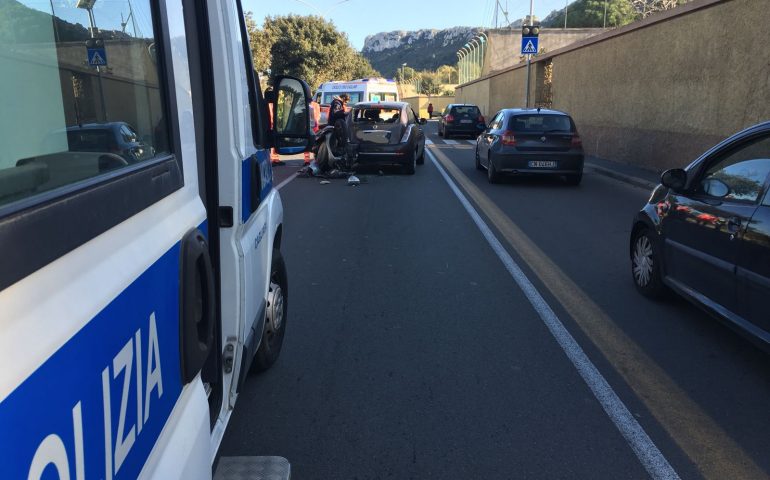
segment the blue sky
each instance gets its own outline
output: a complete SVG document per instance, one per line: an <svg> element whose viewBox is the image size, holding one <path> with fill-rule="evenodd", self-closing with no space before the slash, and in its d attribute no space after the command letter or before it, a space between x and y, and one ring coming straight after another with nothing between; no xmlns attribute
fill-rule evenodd
<svg viewBox="0 0 770 480"><path fill-rule="evenodd" d="M365 36L374 33L397 30L440 29L456 26L468 26L491 27L492 23L495 0L348 0L343 2L336 0L243 0L244 10L253 12L257 21L261 24L261 19L268 15L303 14L322 14L333 21L338 28L347 34L355 48L362 49ZM503 7L507 5L510 21L521 18L529 13L529 0L499 0ZM554 9L564 9L565 0L535 0L534 12L537 17L543 18ZM405 15L399 12L410 12Z"/></svg>

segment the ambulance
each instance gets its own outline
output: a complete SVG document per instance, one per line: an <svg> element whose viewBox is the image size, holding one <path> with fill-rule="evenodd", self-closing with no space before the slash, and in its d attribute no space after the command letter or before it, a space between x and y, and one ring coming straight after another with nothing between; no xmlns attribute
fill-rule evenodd
<svg viewBox="0 0 770 480"><path fill-rule="evenodd" d="M0 476L5 479L211 479L214 467L234 463L216 454L240 391L251 373L269 369L279 357L287 324L288 277L281 249L284 232L283 204L273 182L270 148L287 155L307 151L311 140L308 85L298 78L274 77L270 91L262 92L253 68L241 0L79 0L64 2L19 1L0 20L0 48L0 242L3 252L0 275ZM288 479L289 464L281 458L239 457L242 467L276 461Z"/></svg>
<svg viewBox="0 0 770 480"><path fill-rule="evenodd" d="M344 93L348 94L350 98L348 108L359 102L365 101L372 102L393 102L400 101L397 84L393 79L377 78L372 78L364 78L348 81L332 81L321 84L315 94L314 101L321 105L320 124L326 124L328 120L329 107L334 97Z"/></svg>

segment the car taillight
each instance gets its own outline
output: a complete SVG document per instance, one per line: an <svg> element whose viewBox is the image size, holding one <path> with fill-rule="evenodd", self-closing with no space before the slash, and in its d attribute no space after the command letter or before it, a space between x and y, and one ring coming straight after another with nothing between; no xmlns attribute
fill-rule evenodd
<svg viewBox="0 0 770 480"><path fill-rule="evenodd" d="M453 122L454 120L454 119L453 115L450 114L446 116L445 119L446 122Z"/></svg>
<svg viewBox="0 0 770 480"><path fill-rule="evenodd" d="M514 133L510 131L505 131L502 135L501 140L503 145L510 146L515 146L516 144Z"/></svg>
<svg viewBox="0 0 770 480"><path fill-rule="evenodd" d="M479 123L485 123L485 119L483 115L479 115L478 120Z"/></svg>
<svg viewBox="0 0 770 480"><path fill-rule="evenodd" d="M576 133L574 133L571 142L571 146L574 147L582 147L582 140L579 135Z"/></svg>

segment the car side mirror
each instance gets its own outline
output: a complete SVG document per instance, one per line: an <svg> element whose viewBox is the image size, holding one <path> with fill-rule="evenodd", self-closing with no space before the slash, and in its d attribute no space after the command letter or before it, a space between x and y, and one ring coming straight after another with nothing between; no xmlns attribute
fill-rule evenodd
<svg viewBox="0 0 770 480"><path fill-rule="evenodd" d="M687 182L687 172L682 169L669 169L664 172L661 176L661 184L666 187L670 189L675 191L679 191L684 190Z"/></svg>
<svg viewBox="0 0 770 480"><path fill-rule="evenodd" d="M420 125L424 125L427 124L427 119L423 118L420 118L419 117L418 122Z"/></svg>
<svg viewBox="0 0 770 480"><path fill-rule="evenodd" d="M276 76L273 82L273 91L266 95L266 99L271 105L271 110L273 144L278 154L293 154L305 152L312 146L313 135L310 118L311 111L310 106L311 94L309 86L303 81L297 78L289 76Z"/></svg>

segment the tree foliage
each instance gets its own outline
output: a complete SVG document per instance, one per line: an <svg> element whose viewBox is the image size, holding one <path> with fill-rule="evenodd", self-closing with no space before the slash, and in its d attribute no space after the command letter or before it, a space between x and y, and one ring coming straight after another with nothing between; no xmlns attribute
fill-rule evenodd
<svg viewBox="0 0 770 480"><path fill-rule="evenodd" d="M606 27L618 27L646 17L653 13L673 8L679 5L686 3L691 0L606 0ZM605 0L575 0L567 6L567 28L598 28L604 26L604 20ZM557 28L564 26L565 9L553 10L542 22L542 26Z"/></svg>
<svg viewBox="0 0 770 480"><path fill-rule="evenodd" d="M270 17L265 18L262 28L258 28L250 12L246 17L255 69L262 73L269 71L273 75L292 75L304 79L313 89L324 82L332 80L344 80L379 75L364 57L352 47L346 35L338 31L334 24L318 16L302 16L294 15Z"/></svg>

